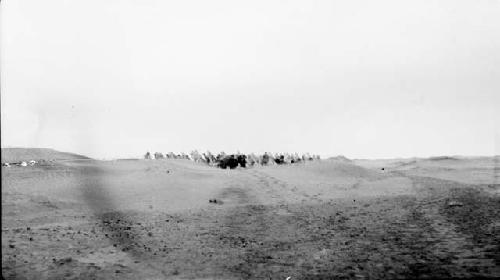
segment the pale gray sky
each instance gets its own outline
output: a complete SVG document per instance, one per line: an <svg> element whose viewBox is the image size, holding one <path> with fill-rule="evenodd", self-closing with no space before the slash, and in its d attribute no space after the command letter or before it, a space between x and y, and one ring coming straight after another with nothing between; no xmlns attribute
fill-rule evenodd
<svg viewBox="0 0 500 280"><path fill-rule="evenodd" d="M233 152L239 149L243 152L281 151L318 153L324 156L342 154L351 157L375 158L444 155L500 155L500 1L400 1L202 1L106 1L6 0L1 2L1 88L2 146L48 147L101 158L137 156L147 151L189 151L193 149Z"/></svg>

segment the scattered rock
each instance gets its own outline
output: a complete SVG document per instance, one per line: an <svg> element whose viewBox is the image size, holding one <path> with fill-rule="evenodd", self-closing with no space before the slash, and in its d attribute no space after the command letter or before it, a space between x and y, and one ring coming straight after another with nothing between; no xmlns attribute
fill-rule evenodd
<svg viewBox="0 0 500 280"><path fill-rule="evenodd" d="M68 257L61 259L58 261L56 262L60 265L63 265L67 263L69 263L73 261L71 257ZM54 258L53 260L55 260Z"/></svg>
<svg viewBox="0 0 500 280"><path fill-rule="evenodd" d="M216 199L211 199L210 198L209 203L219 204L223 204L222 200L218 199L220 200Z"/></svg>
<svg viewBox="0 0 500 280"><path fill-rule="evenodd" d="M459 207L463 206L463 203L462 203L458 201L452 201L448 202L448 207Z"/></svg>

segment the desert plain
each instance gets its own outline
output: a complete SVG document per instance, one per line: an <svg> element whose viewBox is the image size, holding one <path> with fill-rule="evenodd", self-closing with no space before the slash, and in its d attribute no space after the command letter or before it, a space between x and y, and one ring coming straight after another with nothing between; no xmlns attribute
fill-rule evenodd
<svg viewBox="0 0 500 280"><path fill-rule="evenodd" d="M224 170L186 160L144 160L132 159L101 161L45 149L2 149L2 162L45 159L35 166L2 167L2 278L8 279L323 279L500 279L500 157L447 157L377 160L351 160L339 157L292 165L262 166Z"/></svg>

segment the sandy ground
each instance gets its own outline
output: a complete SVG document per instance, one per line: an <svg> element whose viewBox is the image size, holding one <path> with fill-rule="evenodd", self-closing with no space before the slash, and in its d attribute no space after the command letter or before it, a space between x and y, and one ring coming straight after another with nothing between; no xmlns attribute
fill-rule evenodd
<svg viewBox="0 0 500 280"><path fill-rule="evenodd" d="M124 160L118 161L68 160L55 161L44 166L26 167L2 167L2 276L6 279L287 279L425 279L474 278L491 279L500 277L500 207L498 158L455 159L388 161L324 161L292 166L276 166L231 170L222 170L182 160ZM209 203L209 199L217 199L217 203Z"/></svg>

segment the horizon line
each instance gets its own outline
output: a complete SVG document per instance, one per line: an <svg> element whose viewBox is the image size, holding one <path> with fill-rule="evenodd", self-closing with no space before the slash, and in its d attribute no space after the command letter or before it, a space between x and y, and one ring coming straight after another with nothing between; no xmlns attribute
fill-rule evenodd
<svg viewBox="0 0 500 280"><path fill-rule="evenodd" d="M490 158L500 157L500 154L488 155L470 155L458 154L448 155L444 154L427 156L415 156L393 157L377 157L379 158L371 157L349 157L342 154L330 155L324 156L320 154L321 159L328 159L338 157L345 157L352 160L384 160L407 159L427 159L443 157L460 158L477 158L492 157ZM69 153L87 157L91 159L100 160L117 160L124 159L135 158L135 156L126 156L96 157L91 157L87 155L77 152L69 151L62 151L58 149L49 147L25 147L9 145L1 146L1 149L46 149L53 150L58 152ZM273 154L276 153L286 153L293 154L296 152L269 152ZM144 155L137 155L137 159L141 159ZM181 153L189 154L190 153L182 152ZM192 151L197 150L198 149L193 149ZM248 153L242 153L245 154L250 154ZM312 155L314 154L308 153Z"/></svg>

